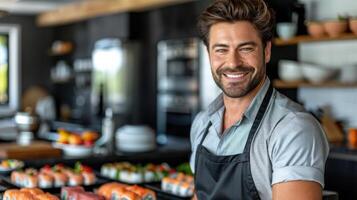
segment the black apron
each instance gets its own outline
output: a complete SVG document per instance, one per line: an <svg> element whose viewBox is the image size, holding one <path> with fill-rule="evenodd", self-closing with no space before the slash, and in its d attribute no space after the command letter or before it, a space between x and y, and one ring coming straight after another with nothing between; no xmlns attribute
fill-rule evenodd
<svg viewBox="0 0 357 200"><path fill-rule="evenodd" d="M196 152L195 167L195 188L197 196L199 200L231 200L235 199L240 200L260 199L251 174L250 165L250 149L253 138L266 111L270 99L272 95L273 89L270 83L268 91L265 96L257 114L248 136L247 142L246 142L243 153L235 155L223 156L218 156L211 153L202 144L208 133L209 128L211 125L211 121L207 126Z"/></svg>

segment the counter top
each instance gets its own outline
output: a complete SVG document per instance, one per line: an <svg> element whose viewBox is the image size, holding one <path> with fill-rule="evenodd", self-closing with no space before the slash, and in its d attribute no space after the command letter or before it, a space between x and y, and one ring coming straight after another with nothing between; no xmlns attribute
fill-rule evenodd
<svg viewBox="0 0 357 200"><path fill-rule="evenodd" d="M58 163L62 163L68 165L73 165L77 160L85 164L93 167L98 169L103 163L112 162L127 161L135 163L149 163L147 162L157 163L166 162L172 165L177 165L189 161L189 157L191 152L189 139L179 138L173 137L169 137L167 145L158 146L155 150L148 152L131 153L123 152L116 152L108 154L100 155L102 154L95 154L91 156L85 157L72 157L64 156L61 158L34 159L24 160L25 164L29 166L37 167L41 167L46 164L52 165Z"/></svg>

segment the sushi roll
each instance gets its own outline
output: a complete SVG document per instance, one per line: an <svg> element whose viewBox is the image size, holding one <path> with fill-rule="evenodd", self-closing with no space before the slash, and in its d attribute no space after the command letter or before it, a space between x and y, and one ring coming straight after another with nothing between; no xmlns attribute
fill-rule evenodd
<svg viewBox="0 0 357 200"><path fill-rule="evenodd" d="M15 196L11 197L15 200L37 200L36 196L35 198L31 193L25 192L21 192L21 191L17 193L15 193Z"/></svg>
<svg viewBox="0 0 357 200"><path fill-rule="evenodd" d="M113 169L113 164L109 163L107 164L102 165L100 172L102 176L107 177L111 176L110 175L110 171L112 167Z"/></svg>
<svg viewBox="0 0 357 200"><path fill-rule="evenodd" d="M76 193L85 192L84 188L79 186L74 186L76 187L62 187L61 190L61 200L70 200L72 196Z"/></svg>
<svg viewBox="0 0 357 200"><path fill-rule="evenodd" d="M120 171L118 167L114 165L113 165L108 168L107 176L105 177L109 177L109 178L117 180L119 175Z"/></svg>
<svg viewBox="0 0 357 200"><path fill-rule="evenodd" d="M127 190L125 190L122 195L120 200L142 200L142 199L139 195L134 192Z"/></svg>
<svg viewBox="0 0 357 200"><path fill-rule="evenodd" d="M173 192L174 185L175 179L168 177L166 177L162 179L161 186L162 190L166 191L167 192Z"/></svg>
<svg viewBox="0 0 357 200"><path fill-rule="evenodd" d="M68 180L68 176L65 173L61 172L54 172L52 173L54 180L54 187L61 187L66 185Z"/></svg>
<svg viewBox="0 0 357 200"><path fill-rule="evenodd" d="M38 187L38 177L36 175L26 174L24 177L24 181L21 185L27 188L33 188Z"/></svg>
<svg viewBox="0 0 357 200"><path fill-rule="evenodd" d="M52 169L50 165L46 165L40 169L40 173L50 173L48 174L52 173Z"/></svg>
<svg viewBox="0 0 357 200"><path fill-rule="evenodd" d="M144 173L144 181L147 182L151 182L155 181L155 173L152 171L146 170Z"/></svg>
<svg viewBox="0 0 357 200"><path fill-rule="evenodd" d="M60 200L59 198L54 195L47 193L45 194L41 194L36 196L36 200Z"/></svg>
<svg viewBox="0 0 357 200"><path fill-rule="evenodd" d="M123 195L123 193L127 190L123 187L113 187L111 190L111 200L121 200L121 199Z"/></svg>
<svg viewBox="0 0 357 200"><path fill-rule="evenodd" d="M23 173L25 172L17 171L13 171L11 174L10 178L12 183L14 183L14 184L19 186L23 183L25 174Z"/></svg>
<svg viewBox="0 0 357 200"><path fill-rule="evenodd" d="M8 189L10 190L6 190L3 196L3 200L13 200L15 196L19 193L20 193L20 190L14 189Z"/></svg>
<svg viewBox="0 0 357 200"><path fill-rule="evenodd" d="M77 199L80 200L104 200L106 199L102 196L89 192L82 192L77 194Z"/></svg>
<svg viewBox="0 0 357 200"><path fill-rule="evenodd" d="M182 182L179 187L179 190L177 194L180 196L185 197L194 195L193 194L193 185L188 182Z"/></svg>
<svg viewBox="0 0 357 200"><path fill-rule="evenodd" d="M113 189L116 188L125 188L127 185L114 182L112 182L110 183L103 184L101 187L100 186L97 192L97 194L98 194L105 197L107 199L111 199Z"/></svg>
<svg viewBox="0 0 357 200"><path fill-rule="evenodd" d="M53 186L54 179L53 176L47 173L40 173L38 176L38 186L41 188L52 188Z"/></svg>
<svg viewBox="0 0 357 200"><path fill-rule="evenodd" d="M84 185L93 185L96 181L96 177L94 173L93 172L89 172L85 171L81 173L83 174L82 175L84 180Z"/></svg>
<svg viewBox="0 0 357 200"><path fill-rule="evenodd" d="M37 188L23 188L19 190L22 192L27 192L33 195L34 196L41 195L39 194L44 194L44 193L41 189Z"/></svg>
<svg viewBox="0 0 357 200"><path fill-rule="evenodd" d="M139 196L140 196L142 200L156 200L156 194L151 190L141 187L140 187L136 185L132 186L131 186L124 188L127 190L131 191L135 193Z"/></svg>
<svg viewBox="0 0 357 200"><path fill-rule="evenodd" d="M74 173L70 173L68 177L69 178L68 183L69 186L75 186L82 185L83 183L83 176L80 174Z"/></svg>

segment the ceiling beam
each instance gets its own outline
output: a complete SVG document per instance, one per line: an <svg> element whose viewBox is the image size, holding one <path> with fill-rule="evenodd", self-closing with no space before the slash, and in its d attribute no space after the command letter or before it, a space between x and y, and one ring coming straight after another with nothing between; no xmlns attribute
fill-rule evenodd
<svg viewBox="0 0 357 200"><path fill-rule="evenodd" d="M105 15L123 12L134 12L143 11L160 7L182 3L193 1L196 0L90 0L82 2L73 3L62 6L55 10L42 13L37 18L37 24L40 26L51 26L62 25L82 21L87 19Z"/></svg>

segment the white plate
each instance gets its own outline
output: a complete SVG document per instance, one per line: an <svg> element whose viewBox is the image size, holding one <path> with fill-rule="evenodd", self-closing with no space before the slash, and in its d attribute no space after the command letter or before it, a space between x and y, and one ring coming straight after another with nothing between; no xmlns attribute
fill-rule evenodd
<svg viewBox="0 0 357 200"><path fill-rule="evenodd" d="M21 168L25 165L24 164L22 161L18 160L16 160L17 162L18 163L14 166L10 168L2 168L4 167L0 166L0 173L7 173Z"/></svg>
<svg viewBox="0 0 357 200"><path fill-rule="evenodd" d="M81 157L89 156L92 154L93 148L94 147L88 147L80 145L60 144L62 143L53 143L53 147L58 148L63 150L63 152L66 156L70 156Z"/></svg>

